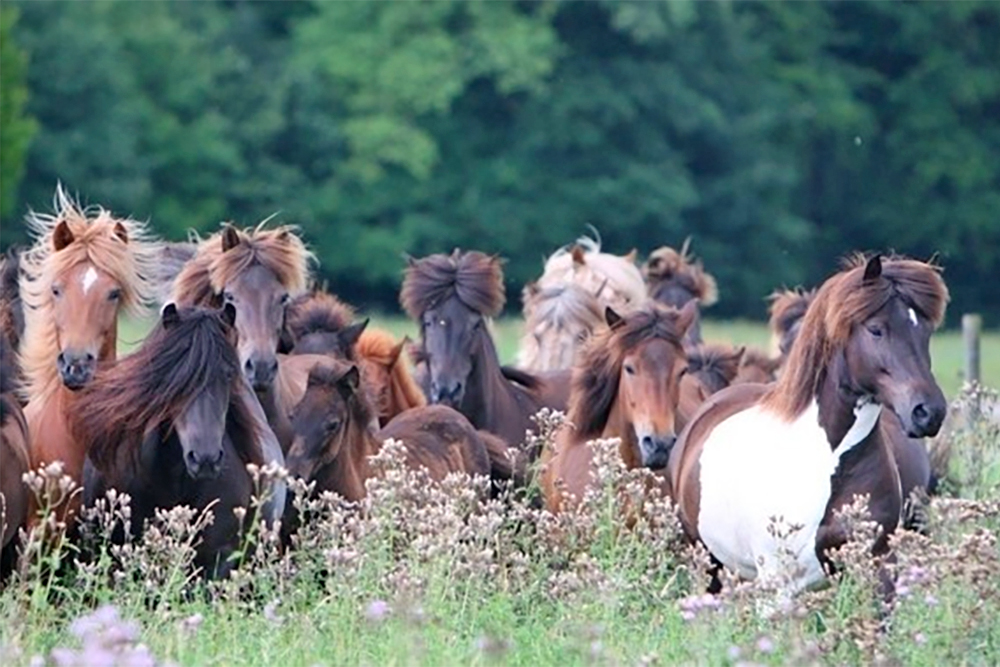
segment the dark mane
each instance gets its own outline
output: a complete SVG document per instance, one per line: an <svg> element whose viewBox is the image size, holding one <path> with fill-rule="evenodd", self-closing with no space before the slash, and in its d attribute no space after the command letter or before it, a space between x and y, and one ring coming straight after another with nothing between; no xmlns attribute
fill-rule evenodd
<svg viewBox="0 0 1000 667"><path fill-rule="evenodd" d="M99 470L107 474L128 474L134 467L145 436L154 430L173 421L191 398L201 392L229 385L231 392L229 418L240 437L233 437L233 443L244 462L262 463L259 436L253 417L239 389L242 378L233 332L217 311L194 307L178 309L179 321L167 328L160 322L137 351L106 370L100 371L94 381L80 392L71 417L71 428Z"/></svg>
<svg viewBox="0 0 1000 667"><path fill-rule="evenodd" d="M863 280L867 258L858 254L847 260L845 269L827 280L820 288L803 319L800 332L793 345L781 377L764 398L762 404L788 420L794 419L806 409L814 398L825 369L836 351L848 344L853 328L861 324L897 296L936 327L942 322L949 295L939 267L925 262L894 256L882 259L881 277L870 281Z"/></svg>
<svg viewBox="0 0 1000 667"><path fill-rule="evenodd" d="M417 321L424 312L452 297L458 298L461 303L484 316L491 317L499 314L505 304L505 291L500 259L477 251L461 252L457 249L450 255L436 254L417 260L411 260L406 270L400 296L400 303L407 314Z"/></svg>
<svg viewBox="0 0 1000 667"><path fill-rule="evenodd" d="M711 383L705 386L713 393L731 384L737 375L747 349L743 347L735 348L731 346L722 344L703 344L693 347L686 348L689 372L706 376L711 379Z"/></svg>
<svg viewBox="0 0 1000 667"><path fill-rule="evenodd" d="M322 291L316 291L298 296L289 303L286 313L286 325L294 341L310 333L335 333L350 325L355 317L354 309L332 294Z"/></svg>
<svg viewBox="0 0 1000 667"><path fill-rule="evenodd" d="M680 311L650 302L640 310L628 314L617 326L600 332L590 339L581 352L572 373L569 418L581 439L597 438L604 428L617 395L622 363L629 351L652 339L663 339L683 352L682 339L684 332L677 329Z"/></svg>
<svg viewBox="0 0 1000 667"><path fill-rule="evenodd" d="M779 290L772 293L768 298L770 302L769 313L770 317L769 322L772 333L781 336L787 333L794 323L804 317L809 305L816 295L817 289L806 291L798 288L793 290Z"/></svg>
<svg viewBox="0 0 1000 667"><path fill-rule="evenodd" d="M540 379L534 375L526 371L509 366L501 366L501 372L504 378L521 386L530 391L536 391L541 385Z"/></svg>
<svg viewBox="0 0 1000 667"><path fill-rule="evenodd" d="M23 249L18 246L10 246L0 261L0 329L6 333L13 350L17 350L24 330L24 319L23 306L20 295L20 254Z"/></svg>
<svg viewBox="0 0 1000 667"><path fill-rule="evenodd" d="M7 334L4 330L0 329L0 394L6 394L14 392L17 387L17 383L16 379L17 369L15 361L15 352Z"/></svg>
<svg viewBox="0 0 1000 667"><path fill-rule="evenodd" d="M663 246L652 252L642 268L643 275L647 282L648 290L651 297L659 300L658 293L670 285L677 285L696 298L701 306L706 307L714 304L718 299L718 291L716 282L713 276L705 271L701 262L688 254L689 239L684 244L679 252L668 246Z"/></svg>
<svg viewBox="0 0 1000 667"><path fill-rule="evenodd" d="M308 386L320 386L332 391L338 391L338 384L345 374L353 368L358 368L354 363L331 359L332 363L314 366L309 373ZM354 392L346 401L357 426L363 429L367 427L376 416L366 389L362 386L360 391Z"/></svg>

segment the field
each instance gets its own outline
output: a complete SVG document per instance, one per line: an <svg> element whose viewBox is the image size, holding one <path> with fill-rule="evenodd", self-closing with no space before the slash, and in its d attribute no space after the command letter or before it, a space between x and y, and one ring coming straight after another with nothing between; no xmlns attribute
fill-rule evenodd
<svg viewBox="0 0 1000 667"><path fill-rule="evenodd" d="M300 501L311 518L295 549L282 552L265 528L248 537L238 572L228 581L205 586L187 575L195 518L179 510L167 514L141 541L114 548L105 543L106 530L95 529L90 554L73 568L64 565L78 555L63 549L24 569L0 594L0 664L7 665L369 665L533 665L774 664L1000 665L1000 499L1000 435L995 424L977 422L951 435L945 497L935 498L928 511L929 537L903 532L896 539L897 596L887 604L876 591L877 569L866 553L872 534L860 507L846 516L856 538L836 557L842 571L825 588L804 594L788 605L774 604L773 592L731 581L719 598L703 597L705 554L685 546L670 508L646 498L644 518L630 531L620 530L623 494L635 502L643 497L642 472L623 472L613 446L598 447L600 488L577 517L553 517L515 498L480 505L466 481L437 486L404 471L394 447L380 456L386 479L372 483L360 513L331 499ZM935 365L945 391L956 396L961 358L960 336L947 331L934 340ZM750 323L706 324L707 339L766 345L766 330ZM992 333L983 344L984 378L1000 385L1000 337ZM517 322L506 320L495 324L502 355L510 361L516 348ZM375 318L374 323L402 334L413 332L398 318ZM134 323L121 333L122 347L141 338L143 323ZM114 506L93 517L94 525L108 525L117 514ZM963 403L995 400L995 396L963 396ZM63 574L50 573L61 557Z"/></svg>

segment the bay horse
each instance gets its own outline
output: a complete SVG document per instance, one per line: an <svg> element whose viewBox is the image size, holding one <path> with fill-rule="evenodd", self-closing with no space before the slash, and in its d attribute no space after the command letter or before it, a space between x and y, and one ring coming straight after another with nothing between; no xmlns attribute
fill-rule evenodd
<svg viewBox="0 0 1000 667"><path fill-rule="evenodd" d="M903 527L921 531L925 529L914 503L923 503L936 486L937 482L932 473L930 457L924 439L908 437L894 416L883 412L879 419L879 425L884 437L891 445L899 473L904 501L904 514ZM780 352L779 363L785 363L792 344L799 333L805 312L816 296L816 290L805 291L797 289L778 291L772 294L769 325Z"/></svg>
<svg viewBox="0 0 1000 667"><path fill-rule="evenodd" d="M603 308L599 299L601 289L596 294L575 283L561 283L540 287L535 283L529 283L522 292L525 323L517 358L517 367L532 372L542 372L568 369L572 367L579 349L599 329L605 326Z"/></svg>
<svg viewBox="0 0 1000 667"><path fill-rule="evenodd" d="M545 260L543 273L536 283L539 289L570 283L578 285L588 292L597 296L602 314L604 308L609 306L622 314L640 307L648 300L640 269L635 265L636 251L620 256L601 251L601 239L593 227L595 238L581 236L573 243L560 248Z"/></svg>
<svg viewBox="0 0 1000 667"><path fill-rule="evenodd" d="M407 447L407 464L412 468L426 467L432 479L440 481L449 473L462 472L472 475L489 475L491 466L487 449L477 432L465 417L449 407L438 405L415 408L399 415L379 431L372 427L373 407L361 385L361 375L358 365L338 360L332 367L314 367L310 372L307 392L293 413L295 439L288 456L289 472L308 481L316 480L316 490L335 492L350 501L359 501L366 496L365 481L376 473L367 458L379 452L385 439L401 440Z"/></svg>
<svg viewBox="0 0 1000 667"><path fill-rule="evenodd" d="M123 310L140 316L153 297L151 280L157 245L151 240L144 223L116 217L103 208L81 209L59 186L55 195L55 214L30 213L26 220L37 242L21 256L20 294L24 304L25 331L19 352L23 382L22 394L27 403L24 410L30 433L32 470L61 460L65 474L81 485L86 448L69 430L69 416L76 411L77 392L91 382L98 369L116 361L117 319ZM61 518L71 517L79 504L78 496L59 508ZM37 521L36 498L32 497L28 523Z"/></svg>
<svg viewBox="0 0 1000 667"><path fill-rule="evenodd" d="M245 391L235 334L236 308L229 302L220 310L195 307L179 308L171 302L164 307L158 325L135 352L113 366L100 370L95 381L82 390L72 417L72 430L89 451L83 501L90 507L111 488L131 495L131 520L127 529L134 538L142 535L145 523L153 518L156 510L186 505L196 510L211 508L215 519L206 527L196 548L195 564L208 576L225 576L233 566L228 557L238 549L243 527L233 510L249 507L254 486L246 464L264 465L261 434L251 404L253 397Z"/></svg>
<svg viewBox="0 0 1000 667"><path fill-rule="evenodd" d="M653 251L643 265L642 270L650 298L663 304L679 308L691 301L697 302L700 308L706 308L716 303L718 299L718 288L714 277L705 271L701 261L695 259L688 253L690 242L688 237L679 251L667 246L663 246ZM702 340L699 317L688 333L687 344L700 344Z"/></svg>
<svg viewBox="0 0 1000 667"><path fill-rule="evenodd" d="M846 542L845 529L834 520L834 513L859 494L869 494L869 511L882 530L873 548L875 554L888 553L888 539L899 523L902 506L900 481L891 446L877 426L882 412L891 412L911 438L936 435L948 406L931 372L929 342L932 331L942 321L949 294L937 267L914 260L876 255L866 260L859 256L823 284L806 313L782 375L774 385L737 384L712 395L682 433L670 459L670 473L684 529L691 538L701 540L719 562L746 578L757 577L778 587L780 596L789 596L823 579L828 551ZM799 528L783 539L770 525L776 516Z"/></svg>
<svg viewBox="0 0 1000 667"><path fill-rule="evenodd" d="M12 571L16 559L15 540L19 530L27 523L29 504L29 490L21 478L30 468L28 425L16 394L16 367L14 363L14 352L5 331L0 328L0 534L2 538L0 545L0 582Z"/></svg>
<svg viewBox="0 0 1000 667"><path fill-rule="evenodd" d="M419 260L409 258L399 301L406 313L418 323L420 331L419 357L426 367L426 390L429 403L449 405L465 415L475 427L497 435L514 448L521 449L527 432L537 430L530 418L544 407L565 411L565 401L559 401L562 388L568 381L568 373L541 378L523 371L501 367L495 346L487 326L487 319L496 316L503 307L505 296L500 259L477 251L462 252L456 249L451 255L435 254ZM529 458L534 459L538 454L530 451Z"/></svg>
<svg viewBox="0 0 1000 667"><path fill-rule="evenodd" d="M554 513L576 505L594 482L590 441L599 438L619 438L621 458L628 469L643 467L664 471L677 434L677 411L681 378L688 370L688 360L682 341L695 316L696 305L691 302L680 311L650 302L640 310L621 316L609 308L606 314L608 330L594 337L584 349L573 371L569 410L569 425L559 432L554 453L549 447L543 454L542 487L547 507Z"/></svg>

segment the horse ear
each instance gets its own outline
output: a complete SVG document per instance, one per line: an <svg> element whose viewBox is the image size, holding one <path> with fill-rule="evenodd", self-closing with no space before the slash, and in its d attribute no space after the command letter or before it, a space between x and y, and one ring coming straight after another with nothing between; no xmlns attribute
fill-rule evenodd
<svg viewBox="0 0 1000 667"><path fill-rule="evenodd" d="M71 244L74 240L74 236L68 224L65 220L58 223L53 232L52 240L54 249L56 252L60 251Z"/></svg>
<svg viewBox="0 0 1000 667"><path fill-rule="evenodd" d="M605 320L609 327L613 330L622 325L625 319L620 315L611 307L607 306L605 310Z"/></svg>
<svg viewBox="0 0 1000 667"><path fill-rule="evenodd" d="M363 319L363 321L349 325L343 328L339 334L340 339L345 343L347 347L353 347L357 342L369 323L370 318Z"/></svg>
<svg viewBox="0 0 1000 667"><path fill-rule="evenodd" d="M180 322L180 318L176 303L170 302L163 307L161 314L161 318L164 329L169 329L176 325Z"/></svg>
<svg viewBox="0 0 1000 667"><path fill-rule="evenodd" d="M239 244L239 236L237 230L231 225L228 224L224 226L222 234L222 248L223 252L227 252L235 247Z"/></svg>
<svg viewBox="0 0 1000 667"><path fill-rule="evenodd" d="M277 236L277 240L283 243L288 241L290 237L290 232L286 229L282 229Z"/></svg>
<svg viewBox="0 0 1000 667"><path fill-rule="evenodd" d="M697 299L690 299L680 310L677 320L677 326L678 334L683 338L694 322L698 312L698 303Z"/></svg>
<svg viewBox="0 0 1000 667"><path fill-rule="evenodd" d="M391 348L388 355L388 368L393 368L398 362L404 348L409 341L408 336L403 339L392 348Z"/></svg>
<svg viewBox="0 0 1000 667"><path fill-rule="evenodd" d="M536 281L531 281L525 284L523 294L525 299L535 298L539 293L540 289Z"/></svg>
<svg viewBox="0 0 1000 667"><path fill-rule="evenodd" d="M735 347L733 356L731 357L739 363L742 363L742 359L743 359L746 352L746 346L740 346L736 348Z"/></svg>
<svg viewBox="0 0 1000 667"><path fill-rule="evenodd" d="M417 266L417 261L411 254L404 253L404 257L406 261L408 267L412 268Z"/></svg>
<svg viewBox="0 0 1000 667"><path fill-rule="evenodd" d="M571 256L574 264L579 265L584 265L586 262L585 255L585 251L583 247L577 244L575 244L571 249Z"/></svg>
<svg viewBox="0 0 1000 667"><path fill-rule="evenodd" d="M356 394L360 385L360 373L357 365L352 365L348 371L337 381L337 388L345 399L347 399Z"/></svg>
<svg viewBox="0 0 1000 667"><path fill-rule="evenodd" d="M221 313L222 319L229 327L235 327L236 317L236 308L234 304L230 302L224 303Z"/></svg>
<svg viewBox="0 0 1000 667"><path fill-rule="evenodd" d="M882 268L881 254L878 253L868 260L864 271L863 282L867 283L876 280L881 276Z"/></svg>
<svg viewBox="0 0 1000 667"><path fill-rule="evenodd" d="M129 243L128 242L128 232L125 226L120 222L116 222L114 226L113 231L114 235L125 244Z"/></svg>
<svg viewBox="0 0 1000 667"><path fill-rule="evenodd" d="M638 253L637 249L634 248L630 251L621 257L630 263L635 263Z"/></svg>

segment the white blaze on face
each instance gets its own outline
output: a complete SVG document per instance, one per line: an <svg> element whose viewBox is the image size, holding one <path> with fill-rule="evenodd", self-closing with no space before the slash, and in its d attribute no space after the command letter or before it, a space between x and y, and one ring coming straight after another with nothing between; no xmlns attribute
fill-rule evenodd
<svg viewBox="0 0 1000 667"><path fill-rule="evenodd" d="M911 322L914 327L918 326L918 320L914 309L909 307L908 311L908 315Z"/></svg>
<svg viewBox="0 0 1000 667"><path fill-rule="evenodd" d="M84 274L82 278L82 286L85 295L96 282L99 276L96 270L93 266L90 266Z"/></svg>

